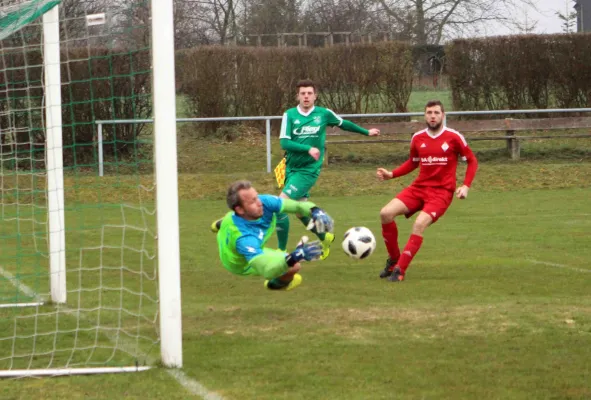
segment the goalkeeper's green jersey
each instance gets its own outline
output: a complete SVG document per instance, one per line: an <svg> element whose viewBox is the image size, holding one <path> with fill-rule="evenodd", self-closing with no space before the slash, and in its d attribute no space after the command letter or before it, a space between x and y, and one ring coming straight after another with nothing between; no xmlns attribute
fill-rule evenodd
<svg viewBox="0 0 591 400"><path fill-rule="evenodd" d="M257 220L247 220L237 215L233 212L228 212L222 221L217 237L218 246L220 258L224 267L233 273L246 275L249 274L249 265L252 260L263 253L263 247L275 229L276 223L276 214L282 211L284 200L280 197L269 195L258 195L263 207L263 215Z"/></svg>
<svg viewBox="0 0 591 400"><path fill-rule="evenodd" d="M314 106L305 114L298 106L287 110L283 116L280 134L281 146L286 152L286 168L288 172L295 169L314 174L319 174L322 164L325 152L326 126L339 126L341 129L363 134L368 136L368 131L342 118L329 109L321 107ZM307 153L313 147L318 148L321 154L317 161Z"/></svg>

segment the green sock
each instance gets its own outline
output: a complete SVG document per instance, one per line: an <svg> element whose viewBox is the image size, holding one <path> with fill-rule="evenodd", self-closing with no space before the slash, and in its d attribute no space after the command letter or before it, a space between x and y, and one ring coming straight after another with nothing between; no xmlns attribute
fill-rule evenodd
<svg viewBox="0 0 591 400"><path fill-rule="evenodd" d="M272 290L276 290L284 288L289 285L291 281L283 281L278 278L273 278L269 282L268 281L267 288Z"/></svg>
<svg viewBox="0 0 591 400"><path fill-rule="evenodd" d="M317 233L316 228L314 227L310 230L322 241L324 241L326 236L325 233ZM306 217L302 216L298 218L300 219L300 221L307 227L311 219L310 217Z"/></svg>
<svg viewBox="0 0 591 400"><path fill-rule="evenodd" d="M286 213L277 214L276 227L278 242L278 248L281 250L286 251L287 247L289 232L289 228L290 224L289 217Z"/></svg>

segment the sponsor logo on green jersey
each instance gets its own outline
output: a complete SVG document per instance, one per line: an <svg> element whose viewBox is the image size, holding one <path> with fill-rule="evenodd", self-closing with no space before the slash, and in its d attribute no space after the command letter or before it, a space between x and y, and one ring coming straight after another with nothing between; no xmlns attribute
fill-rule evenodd
<svg viewBox="0 0 591 400"><path fill-rule="evenodd" d="M298 136L307 135L317 135L317 134L321 128L322 127L304 126L302 127L293 129L293 134Z"/></svg>

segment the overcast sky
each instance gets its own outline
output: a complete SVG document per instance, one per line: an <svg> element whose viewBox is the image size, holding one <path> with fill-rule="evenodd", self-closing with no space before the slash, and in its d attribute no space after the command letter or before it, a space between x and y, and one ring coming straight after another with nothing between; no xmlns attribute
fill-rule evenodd
<svg viewBox="0 0 591 400"><path fill-rule="evenodd" d="M563 14L574 12L573 6L574 2L571 0L566 1L564 0L536 0L540 12L533 12L531 17L535 20L538 20L537 31L544 33L551 33L562 32L561 21L556 15L556 12L559 11Z"/></svg>
<svg viewBox="0 0 591 400"><path fill-rule="evenodd" d="M575 11L573 7L575 1L571 0L534 0L537 5L538 10L528 9L515 10L515 16L520 22L522 24L527 20L529 25L536 21L537 21L535 32L538 33L559 33L563 31L561 24L562 22L555 13L558 11L564 14L570 13Z"/></svg>
<svg viewBox="0 0 591 400"><path fill-rule="evenodd" d="M564 15L575 12L573 0L531 0L537 4L535 8L521 5L510 11L510 15L512 15L514 20L506 23L494 22L489 22L484 25L480 25L477 32L468 34L478 37L486 36L509 35L524 33L526 25L531 33L544 34L563 33L562 20L556 15L557 11ZM531 30L532 26L535 26L535 30ZM576 22L574 28L576 32ZM516 4L520 1L515 0ZM452 37L447 39L454 39Z"/></svg>

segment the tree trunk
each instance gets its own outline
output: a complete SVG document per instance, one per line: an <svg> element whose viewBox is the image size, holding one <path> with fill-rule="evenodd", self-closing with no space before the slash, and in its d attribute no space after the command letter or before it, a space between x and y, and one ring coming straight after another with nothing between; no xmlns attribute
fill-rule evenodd
<svg viewBox="0 0 591 400"><path fill-rule="evenodd" d="M416 19L417 17L415 28L415 37L417 45L423 45L427 44L426 25L425 21L424 4L424 0L415 0L416 10Z"/></svg>

